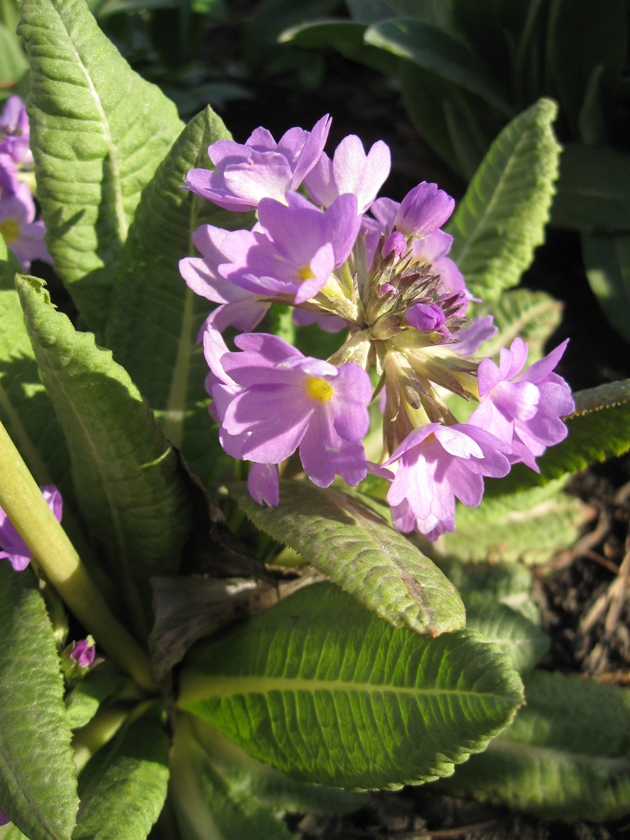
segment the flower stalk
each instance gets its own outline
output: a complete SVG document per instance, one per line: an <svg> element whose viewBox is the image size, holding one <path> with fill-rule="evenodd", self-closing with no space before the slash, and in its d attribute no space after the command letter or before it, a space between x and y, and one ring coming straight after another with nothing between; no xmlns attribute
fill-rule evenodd
<svg viewBox="0 0 630 840"><path fill-rule="evenodd" d="M43 497L39 488L3 425L0 422L0 505L67 606L109 656L145 690L155 691L147 654L125 628L113 615L80 559L72 544Z"/></svg>

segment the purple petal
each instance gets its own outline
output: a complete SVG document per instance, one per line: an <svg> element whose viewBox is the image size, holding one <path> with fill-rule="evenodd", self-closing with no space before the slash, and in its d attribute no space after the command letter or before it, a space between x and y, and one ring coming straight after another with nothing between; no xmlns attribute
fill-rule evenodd
<svg viewBox="0 0 630 840"><path fill-rule="evenodd" d="M403 200L397 214L395 224L397 229L405 233L421 238L428 236L443 225L452 214L455 204L454 200L443 191L439 189L436 184L423 182L408 193Z"/></svg>
<svg viewBox="0 0 630 840"><path fill-rule="evenodd" d="M279 479L278 468L276 464L263 464L253 463L250 469L247 482L249 492L253 499L260 505L272 507L277 507L279 503Z"/></svg>
<svg viewBox="0 0 630 840"><path fill-rule="evenodd" d="M301 184L305 177L316 164L322 152L327 140L330 127L332 121L329 115L324 115L315 125L310 133L299 154L292 181L291 188L293 191Z"/></svg>
<svg viewBox="0 0 630 840"><path fill-rule="evenodd" d="M458 332L454 336L458 343L454 348L459 355L466 356L473 356L478 350L480 345L485 341L490 339L498 332L498 328L494 324L492 315L485 316L473 319L469 326Z"/></svg>

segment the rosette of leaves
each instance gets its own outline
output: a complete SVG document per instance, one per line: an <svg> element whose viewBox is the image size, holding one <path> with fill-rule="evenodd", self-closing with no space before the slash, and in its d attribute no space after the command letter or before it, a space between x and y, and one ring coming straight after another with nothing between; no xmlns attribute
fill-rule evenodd
<svg viewBox="0 0 630 840"><path fill-rule="evenodd" d="M38 279L20 276L5 248L0 253L0 415L38 481L62 484L74 538L120 619L153 654L161 688L142 691L108 662L75 686L63 686L55 637L39 583L31 568L18 576L4 563L0 591L0 808L13 821L5 837L43 840L98 837L142 840L149 835L187 840L289 837L289 826L277 817L286 808L341 813L365 802L359 791L433 781L452 775L459 790L494 800L564 818L572 805L558 799L558 787L539 786L526 803L510 781L549 744L540 741L537 715L558 729L549 742L586 791L590 783L601 804L583 809L594 820L619 816L628 780L627 743L609 736L609 727L627 731L629 710L614 688L605 698L614 711L586 750L575 749L592 725L586 713L562 728L563 694L533 671L545 647L514 544L503 559L514 562L498 578L464 565L461 546L446 544L444 570L390 525L374 484L361 491L320 490L300 482L283 485L283 505L275 512L254 505L230 462L221 454L207 410L203 357L194 339L206 312L178 276L177 260L192 253L191 234L202 221L228 226L231 220L178 188L189 168L207 164L206 146L230 134L209 109L183 127L168 99L131 71L79 0L24 0L21 27L31 73L30 112L40 199L55 269L80 311L80 323L70 322ZM548 297L513 289L544 235L559 153L551 129L555 108L544 100L509 124L481 166L478 180L452 222L459 261L502 328L495 351L517 330L539 348L558 318L558 305ZM515 470L511 483L488 494L488 502L514 511L529 491L560 504L562 476L630 447L627 385L578 396L569 439L543 460L539 478ZM251 578L196 577L209 553L253 569L252 545L272 561L284 544L310 566L294 574L292 595ZM199 511L225 481L232 497L224 506L233 534ZM502 779L491 777L485 755L502 755ZM578 773L587 755L598 778ZM580 703L598 705L601 699L587 691ZM481 769L476 779L464 771L474 760ZM617 774L613 786L601 774L613 768ZM521 711L524 681L529 705ZM504 548L489 546L494 561Z"/></svg>

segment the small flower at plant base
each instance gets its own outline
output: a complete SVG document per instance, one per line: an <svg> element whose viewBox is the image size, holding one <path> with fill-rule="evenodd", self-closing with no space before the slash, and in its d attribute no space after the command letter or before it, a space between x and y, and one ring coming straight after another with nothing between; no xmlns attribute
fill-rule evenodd
<svg viewBox="0 0 630 840"><path fill-rule="evenodd" d="M44 242L45 227L43 221L35 221L35 208L28 184L20 183L13 194L3 188L0 200L0 233L3 237L7 246L16 256L24 269L28 270L33 259L37 259L51 263L52 261L46 249Z"/></svg>
<svg viewBox="0 0 630 840"><path fill-rule="evenodd" d="M469 423L490 432L511 447L510 462L515 463L522 462L539 473L535 458L543 454L547 446L557 444L567 436L567 428L561 418L571 413L575 407L569 387L563 378L553 372L568 344L566 340L545 357L523 372L528 353L528 346L521 338L515 338L509 350L501 349L499 367L490 359L481 360L478 371L478 385L481 402L469 419Z"/></svg>
<svg viewBox="0 0 630 840"><path fill-rule="evenodd" d="M28 565L32 558L32 554L4 512L0 507L0 554L0 558L7 558L12 565L15 571L23 571ZM43 497L59 523L62 517L62 497L55 486L41 486Z"/></svg>
<svg viewBox="0 0 630 840"><path fill-rule="evenodd" d="M504 477L511 468L507 457L510 447L483 430L464 424L449 426L433 423L413 430L382 467L370 465L371 472L393 479L387 498L391 506L392 517L395 527L406 533L416 530L432 542L447 531L455 531L455 498L459 499L465 505L474 507L480 504L484 492L483 476ZM395 475L389 468L396 466Z"/></svg>
<svg viewBox="0 0 630 840"><path fill-rule="evenodd" d="M8 824L11 822L10 818L5 815L1 810L0 812L0 826L3 826Z"/></svg>
<svg viewBox="0 0 630 840"><path fill-rule="evenodd" d="M335 152L332 160L323 152L314 167L304 179L304 183L312 199L323 207L327 207L342 194L352 194L357 197L359 213L364 213L370 206L389 174L391 166L391 155L388 146L382 141L377 141L366 156L361 140L356 135L349 135L341 141Z"/></svg>
<svg viewBox="0 0 630 840"><path fill-rule="evenodd" d="M68 682L82 679L95 665L103 661L102 659L95 660L95 642L92 636L88 634L87 638L69 644L62 653L60 659L60 666L65 679Z"/></svg>
<svg viewBox="0 0 630 840"><path fill-rule="evenodd" d="M221 402L218 412L226 435L221 440L226 451L234 456L261 464L280 464L298 449L305 472L314 483L322 487L329 486L337 473L355 487L366 475L366 459L361 441L369 425L367 405L371 399L372 389L369 376L354 363L337 367L321 360L305 357L295 348L273 335L253 333L236 336L235 343L243 352L220 353L220 344L209 337L203 340L206 356L213 373L221 382L211 387L212 396Z"/></svg>
<svg viewBox="0 0 630 840"><path fill-rule="evenodd" d="M228 140L218 141L209 147L208 154L217 171L213 172L205 169L191 169L187 175L185 188L227 210L244 212L256 208L263 197L271 198L284 203L285 192L297 190L305 177L317 163L326 142L330 126L330 118L326 116L319 120L310 132L297 127L289 129L277 144L268 130L261 127L255 130L244 145Z"/></svg>
<svg viewBox="0 0 630 840"><path fill-rule="evenodd" d="M24 104L19 96L14 95L8 98L0 118L0 154L6 154L10 156L16 165L29 166L33 164L33 158L30 149L30 131L28 118Z"/></svg>
<svg viewBox="0 0 630 840"><path fill-rule="evenodd" d="M75 660L81 667L85 669L89 667L93 664L95 656L95 644L94 639L89 635L87 638L74 643L74 646L70 653L71 658Z"/></svg>

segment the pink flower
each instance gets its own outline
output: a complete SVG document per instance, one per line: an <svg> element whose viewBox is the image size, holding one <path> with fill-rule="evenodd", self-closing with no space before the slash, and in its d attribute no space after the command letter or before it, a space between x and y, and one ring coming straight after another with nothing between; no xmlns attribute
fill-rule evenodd
<svg viewBox="0 0 630 840"><path fill-rule="evenodd" d="M510 462L522 462L539 473L535 458L543 454L547 446L558 443L567 436L567 428L561 418L571 413L575 407L568 384L553 371L564 353L568 340L559 345L545 357L522 373L528 354L527 344L521 338L515 338L509 350L501 349L499 367L490 358L481 361L478 372L478 381L480 404L469 419L469 423L490 432L511 447Z"/></svg>
<svg viewBox="0 0 630 840"><path fill-rule="evenodd" d="M357 197L359 213L364 213L370 206L389 174L391 166L391 156L388 146L382 141L377 141L366 156L361 140L356 135L349 135L342 140L336 149L332 161L323 151L316 164L306 177L304 183L314 201L324 207L330 206L336 198L344 194L352 194Z"/></svg>
<svg viewBox="0 0 630 840"><path fill-rule="evenodd" d="M480 504L484 492L483 476L504 477L511 468L508 459L509 447L485 431L463 424L444 426L439 423L431 423L412 431L382 467L370 466L371 472L393 479L387 498L391 508L393 522L398 529L406 533L416 530L432 541L447 531L455 531L455 498L459 499L465 505L474 507ZM397 467L394 475L388 468L393 465Z"/></svg>
<svg viewBox="0 0 630 840"><path fill-rule="evenodd" d="M45 228L43 221L35 221L35 207L28 185L23 183L17 183L14 193L3 187L0 202L0 233L3 237L9 249L14 252L24 269L28 270L33 259L38 259L48 262L52 262L44 243Z"/></svg>
<svg viewBox="0 0 630 840"><path fill-rule="evenodd" d="M19 96L14 95L8 98L0 119L0 154L8 154L17 165L28 166L32 165L33 159L29 146L30 140L30 134L29 121L24 104Z"/></svg>
<svg viewBox="0 0 630 840"><path fill-rule="evenodd" d="M350 195L341 196L324 212L297 193L286 193L287 206L272 199L263 199L258 207L259 221L253 231L241 230L229 234L222 240L221 248L232 261L219 267L220 274L233 283L253 294L271 296L279 294L293 294L295 304L302 303L314 296L325 286L333 270L343 264L348 257L356 240L359 227L356 198Z"/></svg>
<svg viewBox="0 0 630 840"><path fill-rule="evenodd" d="M305 356L276 336L259 333L242 334L234 340L242 352L224 352L222 339L210 328L204 338L204 349L212 374L210 389L216 404L216 413L222 424L221 444L231 456L265 465L280 464L298 449L305 472L314 483L322 487L328 487L338 473L353 487L366 476L366 457L361 441L369 426L368 404L373 393L369 377L358 365L349 363L338 368L326 362Z"/></svg>
<svg viewBox="0 0 630 840"><path fill-rule="evenodd" d="M330 119L327 115L318 121L310 132L297 127L289 129L277 144L267 129L257 128L243 145L230 140L221 140L211 145L208 150L209 157L216 168L216 172L203 169L191 169L186 176L186 188L225 209L244 212L255 208L263 198L272 198L284 203L285 192L296 190L317 162L326 142L330 126Z"/></svg>

